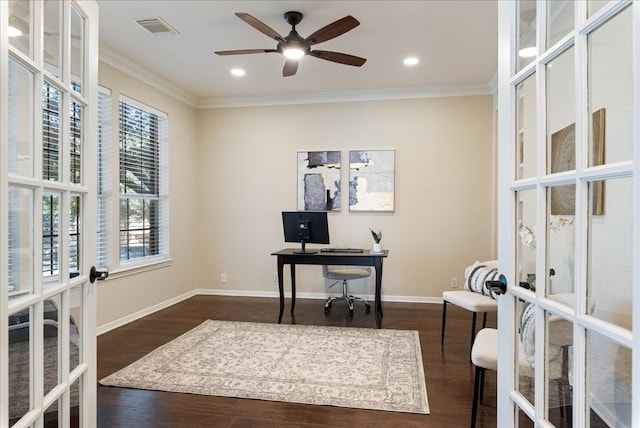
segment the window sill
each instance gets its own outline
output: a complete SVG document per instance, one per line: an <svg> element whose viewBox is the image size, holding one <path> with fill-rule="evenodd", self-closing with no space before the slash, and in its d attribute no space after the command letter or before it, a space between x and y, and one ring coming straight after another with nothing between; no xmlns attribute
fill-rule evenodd
<svg viewBox="0 0 640 428"><path fill-rule="evenodd" d="M109 270L109 275L106 280L107 281L154 270L171 266L173 262L173 259L169 257L162 257L149 260L134 262L119 266L119 267L113 270Z"/></svg>

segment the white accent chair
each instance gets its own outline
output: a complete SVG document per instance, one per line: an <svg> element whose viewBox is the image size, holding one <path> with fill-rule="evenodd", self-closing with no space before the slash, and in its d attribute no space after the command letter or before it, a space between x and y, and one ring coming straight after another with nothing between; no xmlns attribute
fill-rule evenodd
<svg viewBox="0 0 640 428"><path fill-rule="evenodd" d="M362 301L365 303L365 307L367 314L370 310L371 306L366 299L348 294L348 281L355 279L365 278L370 276L371 272L371 268L359 268L336 266L331 266L323 265L322 268L323 275L326 279L337 280L329 286L332 287L339 282L342 282L343 291L341 296L332 296L327 299L324 308L325 313L329 313L334 301L339 300L345 300L352 314L353 313L355 301Z"/></svg>
<svg viewBox="0 0 640 428"><path fill-rule="evenodd" d="M471 360L475 367L473 400L472 411L471 428L475 427L477 416L478 403L483 401L484 378L486 370L492 370L497 371L498 355L498 330L493 328L483 328L477 334L471 351ZM548 322L556 324L549 345L560 350L559 354L549 361L548 372L549 380L554 380L557 386L560 400L560 415L564 418L565 394L570 391L569 376L569 356L568 349L572 342L571 327L570 323L557 317L552 317ZM533 378L535 374L534 368L529 361L524 349L522 341L518 347L519 354L518 359L518 374L522 376ZM567 415L567 426L572 427L571 411Z"/></svg>
<svg viewBox="0 0 640 428"><path fill-rule="evenodd" d="M486 328L487 314L497 312L498 306L497 301L490 296L485 294L484 285L485 280L492 279L497 275L497 260L483 262L476 262L465 269L465 277L464 290L456 290L446 291L442 293L443 303L441 341L441 346L444 346L446 323L446 318L447 304L450 303L473 313L472 318L470 349L473 345L476 331L476 322L478 313L483 313L483 319L482 328Z"/></svg>
<svg viewBox="0 0 640 428"><path fill-rule="evenodd" d="M447 304L449 303L472 312L471 341L471 348L473 345L476 329L477 313L483 313L483 319L482 328L486 328L487 313L496 312L498 308L497 301L488 296L466 290L459 290L457 291L446 291L442 293L443 303L442 321L441 342L441 346L444 346L446 321L446 314Z"/></svg>

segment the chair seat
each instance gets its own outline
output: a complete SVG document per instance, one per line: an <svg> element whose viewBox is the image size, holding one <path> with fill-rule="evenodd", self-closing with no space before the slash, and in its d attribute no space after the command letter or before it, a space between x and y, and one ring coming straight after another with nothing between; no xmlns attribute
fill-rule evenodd
<svg viewBox="0 0 640 428"><path fill-rule="evenodd" d="M474 365L485 369L497 371L498 351L498 330L493 328L484 328L477 333L472 350L471 359ZM521 346L519 346L519 374L523 376L530 377L534 377L534 370L528 362L525 354ZM550 378L555 379L561 376L555 370Z"/></svg>
<svg viewBox="0 0 640 428"><path fill-rule="evenodd" d="M370 276L370 269L362 268L336 269L328 268L325 275L326 279L343 280L351 280L355 279L364 278Z"/></svg>
<svg viewBox="0 0 640 428"><path fill-rule="evenodd" d="M446 291L442 293L443 300L472 312L497 312L498 306L497 301L488 296L466 290L459 290L455 291Z"/></svg>

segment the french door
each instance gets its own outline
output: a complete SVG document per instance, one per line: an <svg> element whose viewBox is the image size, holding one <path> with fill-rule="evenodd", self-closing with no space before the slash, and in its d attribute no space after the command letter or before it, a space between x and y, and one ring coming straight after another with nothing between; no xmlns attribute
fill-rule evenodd
<svg viewBox="0 0 640 428"><path fill-rule="evenodd" d="M640 170L637 160L640 149L640 1L530 1L499 2L499 267L508 280L507 293L499 299L500 358L498 390L498 426L532 427L563 426L581 427L602 426L631 427L640 425L640 340L634 340L640 326Z"/></svg>
<svg viewBox="0 0 640 428"><path fill-rule="evenodd" d="M0 322L0 427L95 426L96 400L95 290L89 279L92 264L95 260L96 180L97 18L97 4L92 1L45 0L41 1L9 0L0 2Z"/></svg>

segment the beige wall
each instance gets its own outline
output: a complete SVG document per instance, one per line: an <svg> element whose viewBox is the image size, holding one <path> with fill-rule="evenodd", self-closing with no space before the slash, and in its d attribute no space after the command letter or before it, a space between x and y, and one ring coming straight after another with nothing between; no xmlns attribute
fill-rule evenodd
<svg viewBox="0 0 640 428"><path fill-rule="evenodd" d="M117 104L119 95L122 94L169 114L169 139L170 245L173 261L171 266L148 272L111 279L97 284L97 327L126 317L171 299L195 288L197 278L195 270L198 257L197 236L195 207L200 197L194 185L197 179L196 171L194 167L197 157L197 142L196 113L195 109L100 61L99 68L99 84L110 89L112 93L114 119L112 123L117 124ZM117 147L117 127L113 129L114 146Z"/></svg>
<svg viewBox="0 0 640 428"><path fill-rule="evenodd" d="M200 265L207 267L208 275L200 280L201 286L230 294L272 295L278 289L273 280L276 259L269 252L297 244L284 244L280 211L296 209L296 151L339 150L343 152L343 166L349 149L392 149L396 151L396 208L394 213L349 213L344 192L342 202L343 212L329 214L331 245L370 248L372 242L369 227L383 231L383 247L391 251L384 268L383 297L389 300L435 301L450 285L452 277L458 277L462 288L464 268L475 261L495 257L492 227L494 203L492 145L492 98L488 96L462 97L202 110L198 112L199 150L195 166L199 175L199 225ZM326 293L319 266L298 267L298 290L301 296L320 297ZM372 279L354 284L356 293L372 294ZM220 284L220 273L227 273L228 283ZM349 172L343 169L343 190Z"/></svg>
<svg viewBox="0 0 640 428"><path fill-rule="evenodd" d="M115 103L120 93L169 114L171 266L111 279L99 284L97 325L105 329L198 290L231 295L277 296L277 285L273 280L276 259L269 253L291 244L284 244L280 211L296 209L296 152L314 150L341 150L345 161L349 149L392 149L396 151L396 209L394 213L350 213L346 210L328 215L332 245L370 248L372 242L368 227L383 231L383 246L390 251L384 270L383 298L389 300L438 301L442 291L450 287L451 277L458 277L462 288L464 268L475 261L495 257L493 229L494 212L492 122L492 97L483 96L198 110L102 62L98 82L111 90ZM310 266L298 268L298 289L301 297L322 297L328 292L319 267ZM371 295L373 278L354 282L352 292ZM227 273L228 283L220 284L220 273ZM347 207L347 194L343 194L342 206ZM343 168L343 185L349 172Z"/></svg>

